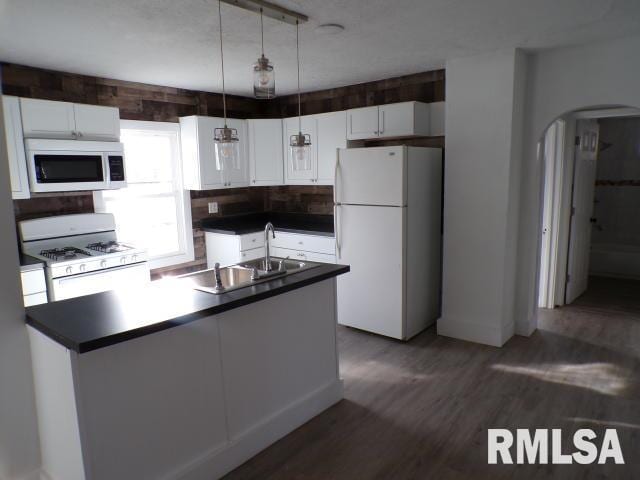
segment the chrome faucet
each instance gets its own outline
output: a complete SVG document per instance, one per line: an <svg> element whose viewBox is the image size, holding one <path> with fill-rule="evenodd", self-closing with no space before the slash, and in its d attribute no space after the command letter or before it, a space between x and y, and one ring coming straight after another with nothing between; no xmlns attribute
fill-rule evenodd
<svg viewBox="0 0 640 480"><path fill-rule="evenodd" d="M270 230L272 234L272 238L275 238L275 233L274 228L271 222L268 222L265 227L265 271L270 272L272 269L270 255L269 234Z"/></svg>

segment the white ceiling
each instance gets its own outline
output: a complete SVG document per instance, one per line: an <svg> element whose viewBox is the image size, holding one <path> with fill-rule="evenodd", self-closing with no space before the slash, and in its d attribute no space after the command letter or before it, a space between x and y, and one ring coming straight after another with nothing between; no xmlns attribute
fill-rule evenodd
<svg viewBox="0 0 640 480"><path fill-rule="evenodd" d="M640 33L640 0L271 0L281 5L308 15L311 21L301 26L302 88L307 91L346 85L424 71L443 66L446 59L514 46L536 49L575 44ZM0 0L0 60L58 70L140 82L209 91L220 91L217 0ZM259 55L259 16L223 3L223 23L228 91L246 96L252 92L250 66ZM275 65L278 95L295 91L295 27L265 18L265 52ZM346 31L336 36L320 36L313 29L321 23L341 23Z"/></svg>

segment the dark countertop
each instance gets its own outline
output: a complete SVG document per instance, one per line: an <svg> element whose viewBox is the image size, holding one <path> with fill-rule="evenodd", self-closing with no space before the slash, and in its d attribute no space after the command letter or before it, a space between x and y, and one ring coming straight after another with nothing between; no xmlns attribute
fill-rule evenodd
<svg viewBox="0 0 640 480"><path fill-rule="evenodd" d="M185 324L192 321L246 305L318 282L348 272L349 266L320 263L317 267L220 295L216 295L194 290L179 279L154 282L147 286L132 290L112 291L34 306L26 309L26 323L62 345L79 353L87 352Z"/></svg>
<svg viewBox="0 0 640 480"><path fill-rule="evenodd" d="M25 254L19 253L20 268L21 272L25 272L40 269L44 267L44 262L40 260Z"/></svg>
<svg viewBox="0 0 640 480"><path fill-rule="evenodd" d="M277 231L334 237L334 223L332 215L299 214L268 212L262 213L206 218L201 221L201 226L205 232L219 233L233 235L241 235L263 231L267 222L271 222Z"/></svg>

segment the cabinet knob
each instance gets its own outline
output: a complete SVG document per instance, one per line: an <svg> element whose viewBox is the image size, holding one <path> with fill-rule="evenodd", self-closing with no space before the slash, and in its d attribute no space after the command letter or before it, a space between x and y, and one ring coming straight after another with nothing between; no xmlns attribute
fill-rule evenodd
<svg viewBox="0 0 640 480"><path fill-rule="evenodd" d="M80 138L84 136L83 135L82 132L78 132L77 134L79 138L80 136Z"/></svg>

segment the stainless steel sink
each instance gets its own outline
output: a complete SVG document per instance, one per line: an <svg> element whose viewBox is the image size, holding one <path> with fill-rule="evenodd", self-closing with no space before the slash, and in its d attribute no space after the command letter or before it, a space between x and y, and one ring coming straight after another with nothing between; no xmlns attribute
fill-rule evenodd
<svg viewBox="0 0 640 480"><path fill-rule="evenodd" d="M219 268L222 290L216 289L215 270L210 269L181 276L182 281L189 282L192 288L214 294L226 293L237 289L244 288L264 282L274 278L281 277L319 266L319 264L312 262L301 262L293 260L271 257L271 270L267 272L265 259L261 258L225 267Z"/></svg>

